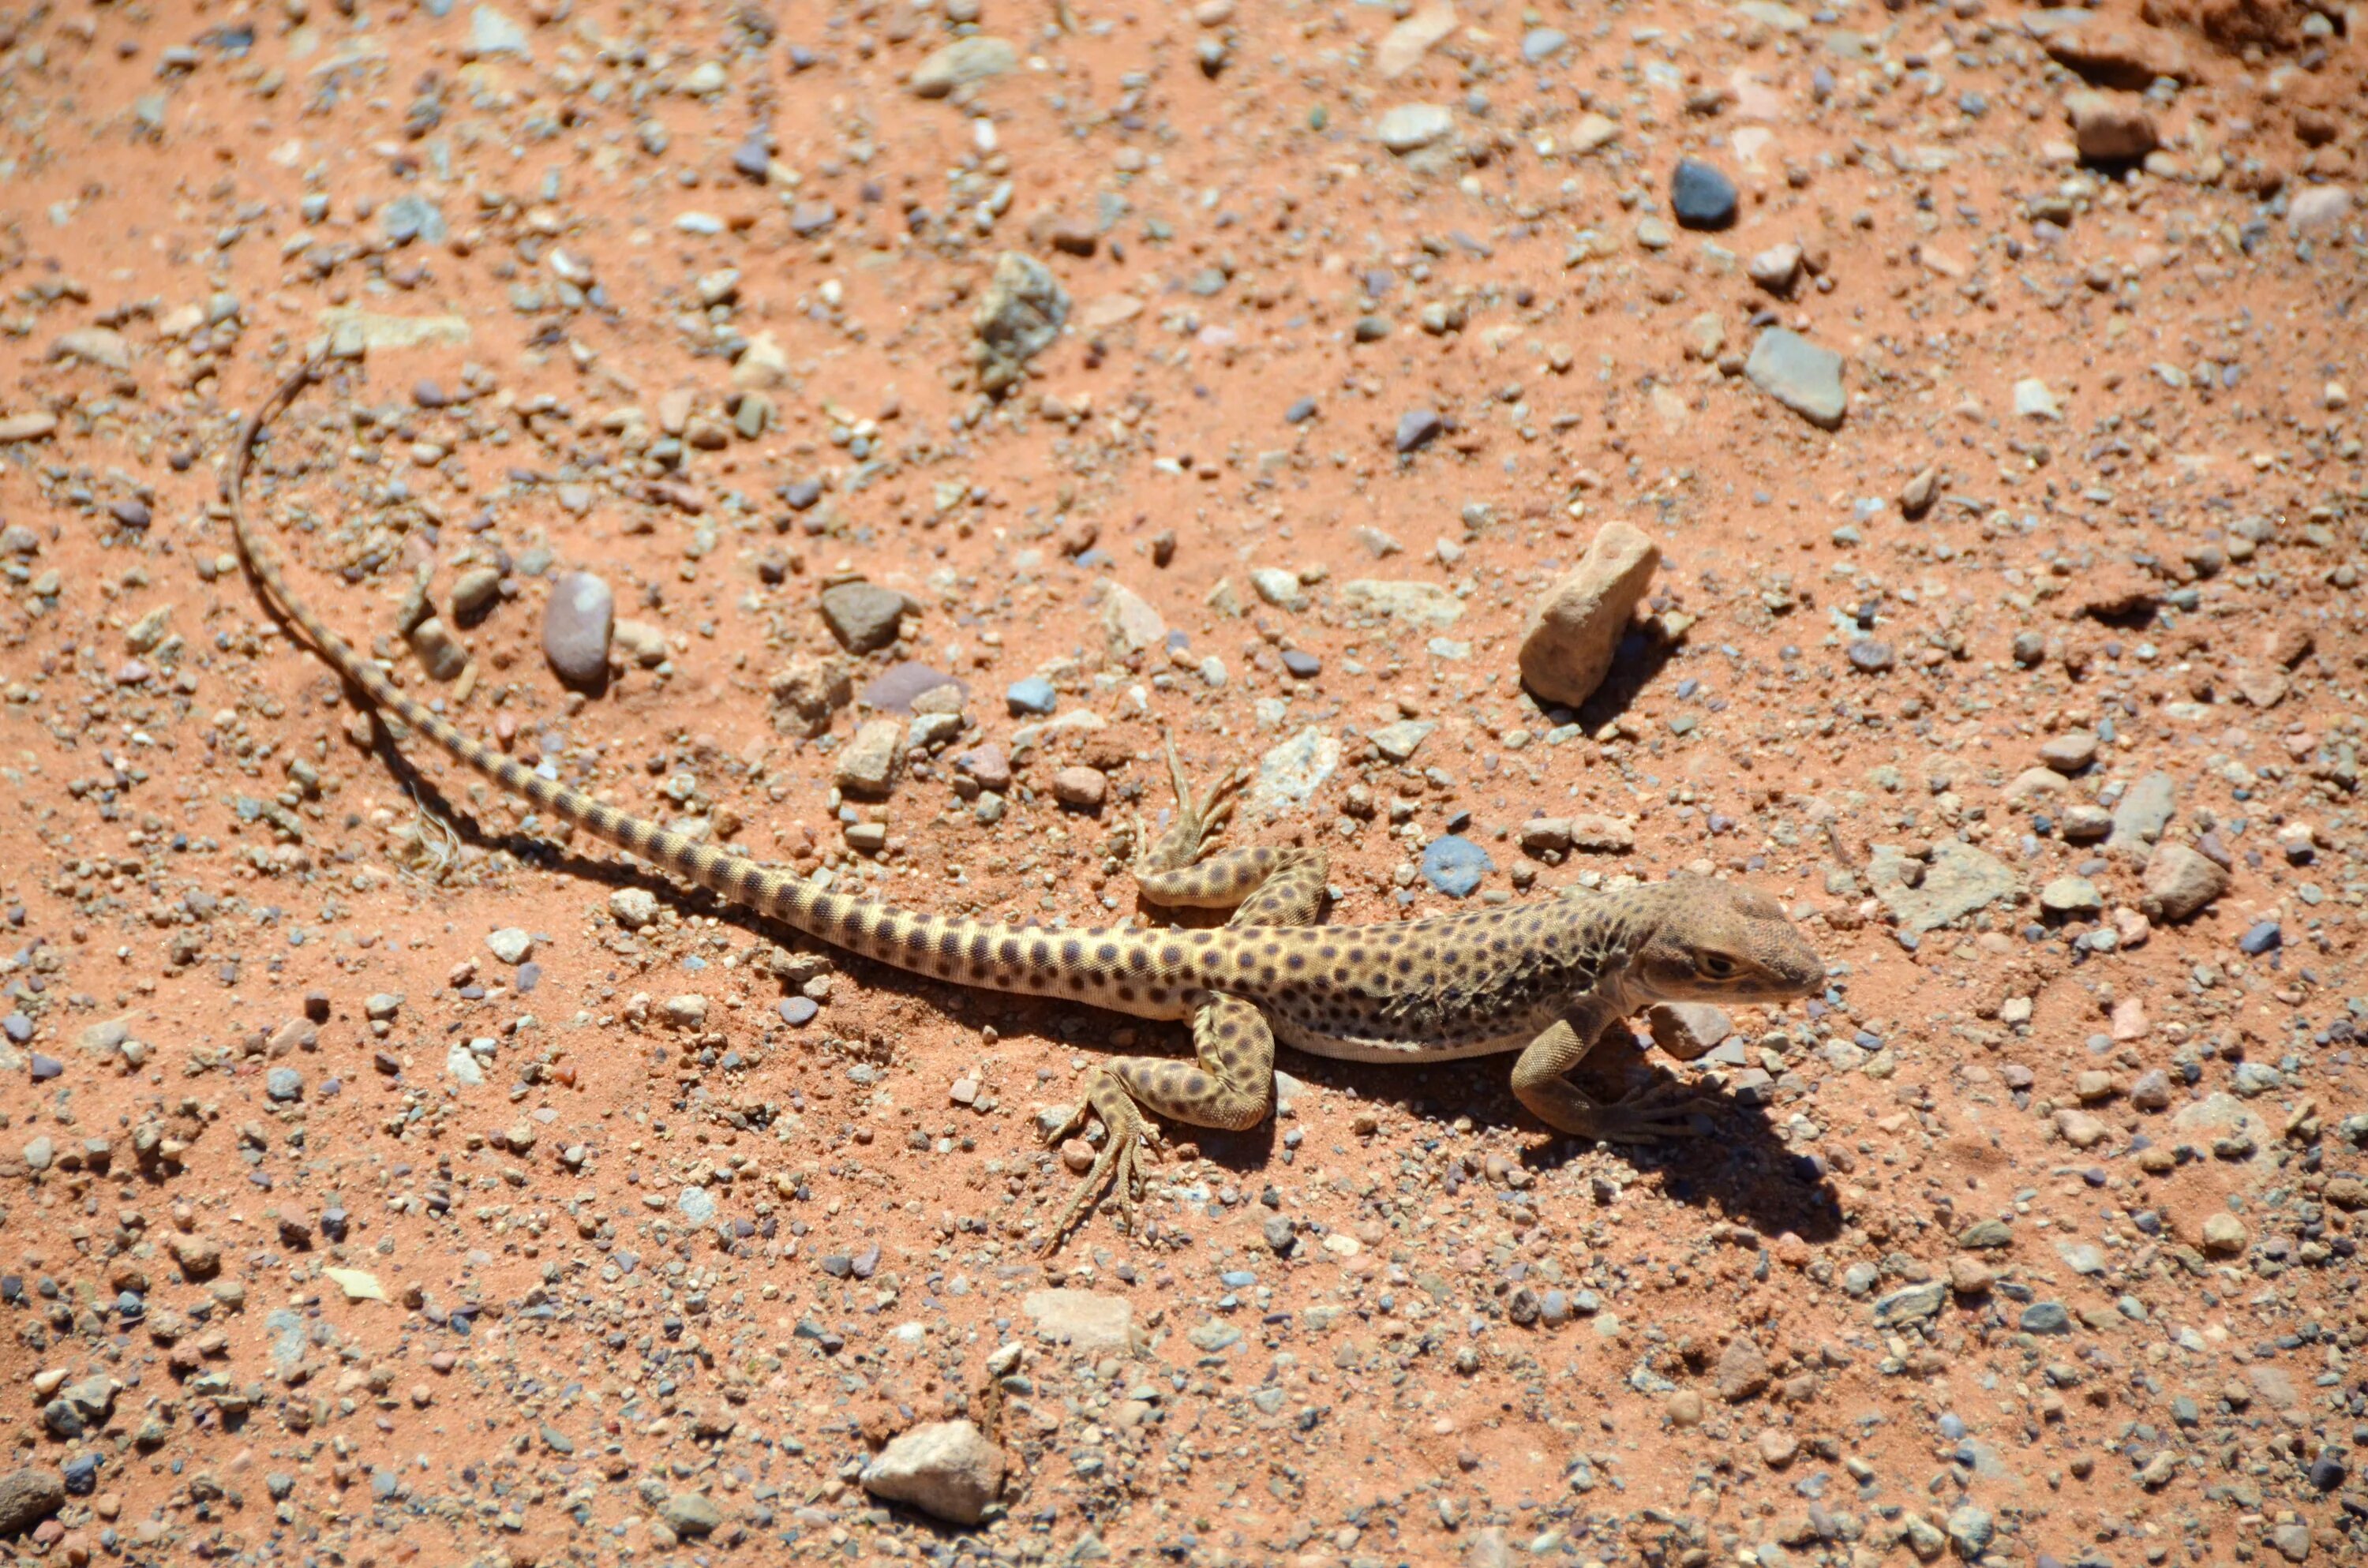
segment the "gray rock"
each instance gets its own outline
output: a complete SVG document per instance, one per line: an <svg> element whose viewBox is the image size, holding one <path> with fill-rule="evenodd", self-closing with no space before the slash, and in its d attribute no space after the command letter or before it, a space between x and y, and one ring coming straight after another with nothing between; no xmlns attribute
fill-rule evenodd
<svg viewBox="0 0 2368 1568"><path fill-rule="evenodd" d="M1022 1308L1040 1334L1082 1353L1130 1352L1134 1348L1132 1304L1126 1297L1080 1290L1059 1289L1030 1291L1023 1300Z"/></svg>
<svg viewBox="0 0 2368 1568"><path fill-rule="evenodd" d="M982 35L961 39L938 50L915 68L907 85L913 95L928 99L950 96L955 89L1012 73L1020 63L1017 49L1007 40Z"/></svg>
<svg viewBox="0 0 2368 1568"><path fill-rule="evenodd" d="M1829 430L1839 428L1848 406L1842 385L1843 358L1838 352L1817 346L1785 328L1772 327L1761 333L1746 364L1746 374L1757 387L1818 426Z"/></svg>
<svg viewBox="0 0 2368 1568"><path fill-rule="evenodd" d="M1873 846L1867 874L1878 898L1904 927L1918 933L1934 929L1996 901L2012 896L2017 885L2012 870L1994 857L1956 840L1945 838L1935 845L1930 863L1922 868L1920 881L1911 884L1910 859L1891 845Z"/></svg>
<svg viewBox="0 0 2368 1568"><path fill-rule="evenodd" d="M22 1536L63 1508L67 1496L62 1474L46 1466L28 1466L0 1476L0 1539Z"/></svg>
<svg viewBox="0 0 2368 1568"><path fill-rule="evenodd" d="M1614 521L1599 529L1579 562L1534 603L1525 626L1518 657L1523 683L1543 700L1576 708L1587 701L1607 675L1637 603L1647 592L1660 559L1654 540L1628 523Z"/></svg>
<svg viewBox="0 0 2368 1568"><path fill-rule="evenodd" d="M1536 27L1529 29L1524 35L1520 48L1525 62L1535 64L1550 59L1563 51L1568 41L1567 34L1559 29L1547 27Z"/></svg>
<svg viewBox="0 0 2368 1568"><path fill-rule="evenodd" d="M994 394L1019 381L1029 362L1056 341L1070 312L1070 296L1051 270L1030 256L1008 250L1000 256L973 315L973 357L978 363L981 390Z"/></svg>
<svg viewBox="0 0 2368 1568"><path fill-rule="evenodd" d="M1716 166L1692 158L1680 159L1673 172L1671 183L1671 210L1682 227L1696 230L1722 230L1734 224L1739 205L1739 194L1732 179Z"/></svg>
<svg viewBox="0 0 2368 1568"><path fill-rule="evenodd" d="M478 57L507 54L524 59L531 59L531 51L525 32L518 23L493 6L481 4L474 7L471 19L470 52Z"/></svg>
<svg viewBox="0 0 2368 1568"><path fill-rule="evenodd" d="M55 1145L53 1140L45 1134L29 1139L21 1148L21 1156L28 1168L37 1173L48 1170L55 1162Z"/></svg>
<svg viewBox="0 0 2368 1568"><path fill-rule="evenodd" d="M773 675L768 684L776 729L814 738L828 732L835 713L853 700L852 674L846 661L837 654L825 659L809 654L796 654Z"/></svg>
<svg viewBox="0 0 2368 1568"><path fill-rule="evenodd" d="M449 1048L446 1062L446 1074L455 1081L468 1086L481 1086L484 1080L484 1070L475 1053L466 1043L457 1041Z"/></svg>
<svg viewBox="0 0 2368 1568"><path fill-rule="evenodd" d="M1381 754L1393 762L1403 763L1410 760L1425 740L1439 728L1437 722L1422 720L1405 720L1382 726L1370 733L1368 738Z"/></svg>
<svg viewBox="0 0 2368 1568"><path fill-rule="evenodd" d="M2066 776L2077 775L2088 768L2097 758L2100 742L2095 733L2085 730L2074 730L2050 737L2039 749L2040 760L2050 769Z"/></svg>
<svg viewBox="0 0 2368 1568"><path fill-rule="evenodd" d="M1474 892L1494 866L1486 850L1471 840L1453 835L1440 837L1426 847L1420 862L1420 874L1430 886L1450 897L1463 898Z"/></svg>
<svg viewBox="0 0 2368 1568"><path fill-rule="evenodd" d="M1263 812L1306 801L1338 767L1343 750L1340 739L1322 727L1311 725L1267 751L1260 758L1250 791L1252 808Z"/></svg>
<svg viewBox="0 0 2368 1568"><path fill-rule="evenodd" d="M1647 1020L1655 1043L1669 1055L1680 1061L1695 1061L1712 1051L1734 1032L1732 1018L1724 1009L1709 1003L1687 1002L1656 1005L1648 1011Z"/></svg>
<svg viewBox="0 0 2368 1568"><path fill-rule="evenodd" d="M897 663L865 686L860 699L864 707L881 712L907 713L937 709L942 701L945 711L959 712L965 695L956 678L922 663L908 660ZM931 695L944 693L944 699Z"/></svg>
<svg viewBox="0 0 2368 1568"><path fill-rule="evenodd" d="M1401 415L1395 429L1393 439L1395 449L1402 454L1417 451L1431 443L1444 429L1444 422L1435 410L1425 407L1411 410Z"/></svg>
<svg viewBox="0 0 2368 1568"><path fill-rule="evenodd" d="M1275 608L1294 612L1304 608L1308 601L1297 574L1279 568L1262 567L1251 569L1249 575L1253 589L1264 602Z"/></svg>
<svg viewBox="0 0 2368 1568"><path fill-rule="evenodd" d="M2197 851L2181 844L2159 843L2146 862L2143 877L2144 895L2140 907L2150 918L2177 922L2186 919L2215 901L2227 891L2231 881L2226 869Z"/></svg>
<svg viewBox="0 0 2368 1568"><path fill-rule="evenodd" d="M874 1496L912 1506L935 1517L957 1524L976 1524L1001 1491L1006 1461L1003 1450L966 1419L917 1426L894 1438L860 1473L861 1485Z"/></svg>
<svg viewBox="0 0 2368 1568"><path fill-rule="evenodd" d="M1388 151L1401 156L1430 146L1452 135L1454 121L1452 112L1445 107L1429 104L1398 105L1384 112L1375 128L1376 140Z"/></svg>
<svg viewBox="0 0 2368 1568"><path fill-rule="evenodd" d="M1440 631L1455 623L1463 615L1463 604L1452 592L1431 584L1413 581L1359 579L1343 584L1340 592L1342 602L1355 613L1382 616Z"/></svg>
<svg viewBox="0 0 2368 1568"><path fill-rule="evenodd" d="M2341 185L2313 185L2293 194L2288 199L2286 221L2291 233L2297 238L2339 233L2352 210L2352 194Z"/></svg>
<svg viewBox="0 0 2368 1568"><path fill-rule="evenodd" d="M2157 771L2146 774L2129 788L2112 812L2112 826L2105 846L2110 850L2137 851L2154 845L2172 819L2176 807L2176 783L2169 774Z"/></svg>
<svg viewBox="0 0 2368 1568"><path fill-rule="evenodd" d="M1146 654L1163 646L1168 634L1162 616L1149 602L1123 585L1113 581L1106 585L1099 617L1106 647L1112 656L1122 660L1136 654Z"/></svg>
<svg viewBox="0 0 2368 1568"><path fill-rule="evenodd" d="M2103 902L2100 892L2089 879L2075 875L2066 875L2051 880L2041 889L2040 901L2043 910L2058 918L2092 915L2101 910Z"/></svg>
<svg viewBox="0 0 2368 1568"><path fill-rule="evenodd" d="M706 1494L695 1493L677 1493L667 1495L658 1509L659 1517L678 1537L704 1537L723 1526L724 1517L719 1506Z"/></svg>
<svg viewBox="0 0 2368 1568"><path fill-rule="evenodd" d="M455 580L450 597L453 619L462 626L475 625L488 616L500 598L501 572L493 566L478 566L465 571Z"/></svg>
<svg viewBox="0 0 2368 1568"><path fill-rule="evenodd" d="M380 211L381 233L388 244L399 246L415 241L430 245L441 245L449 237L449 224L438 204L424 195L413 191L393 199Z"/></svg>
<svg viewBox="0 0 2368 1568"><path fill-rule="evenodd" d="M581 690L598 691L607 680L609 645L614 627L614 596L605 580L590 574L575 573L563 575L555 581L546 608L542 633L542 650L554 674L566 685Z"/></svg>
<svg viewBox="0 0 2368 1568"><path fill-rule="evenodd" d="M659 901L650 890L639 887L624 887L612 891L608 902L611 915L620 927L630 931L640 931L656 921L659 914Z"/></svg>
<svg viewBox="0 0 2368 1568"><path fill-rule="evenodd" d="M712 1223L718 1211L718 1204L713 1195L704 1187L689 1186L680 1188L677 1198L677 1208L690 1224L700 1227Z"/></svg>
<svg viewBox="0 0 2368 1568"><path fill-rule="evenodd" d="M820 611L832 634L849 653L861 654L889 646L895 642L906 602L901 594L868 582L856 581L838 584L824 590L820 597Z"/></svg>
<svg viewBox="0 0 2368 1568"><path fill-rule="evenodd" d="M1875 1322L1882 1326L1900 1326L1937 1316L1946 1301L1948 1287L1944 1280L1935 1279L1909 1286L1879 1298L1873 1304Z"/></svg>
<svg viewBox="0 0 2368 1568"><path fill-rule="evenodd" d="M838 754L835 772L836 783L847 792L875 797L885 796L891 790L903 748L903 726L894 719L881 719L864 722Z"/></svg>
<svg viewBox="0 0 2368 1568"><path fill-rule="evenodd" d="M301 1072L291 1067L279 1066L270 1069L267 1074L266 1085L268 1097L277 1103L291 1103L302 1099L304 1086L304 1080Z"/></svg>

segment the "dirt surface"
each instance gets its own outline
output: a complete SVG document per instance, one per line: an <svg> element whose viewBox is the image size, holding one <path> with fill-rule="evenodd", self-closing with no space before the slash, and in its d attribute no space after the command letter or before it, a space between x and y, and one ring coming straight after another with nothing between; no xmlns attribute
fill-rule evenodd
<svg viewBox="0 0 2368 1568"><path fill-rule="evenodd" d="M2267 0L2029 13L1994 6L1103 4L285 4L32 5L0 15L0 1550L54 1559L357 1564L754 1558L973 1562L2157 1564L2359 1561L2368 1538L2362 919L2364 222L2361 12ZM1049 1261L1035 1255L1090 1148L1044 1149L1037 1126L1107 1049L1186 1050L1185 1032L913 980L825 950L560 832L355 710L239 571L218 483L241 417L315 348L336 358L268 439L257 506L316 607L460 723L616 803L918 909L1089 924L1133 915L1133 818L1167 810L1163 730L1197 776L1260 769L1232 837L1326 846L1338 925L1696 869L1782 898L1830 965L1827 993L1587 1068L1606 1085L1674 1074L1713 1099L1691 1141L1619 1151L1552 1136L1518 1108L1499 1059L1403 1069L1284 1057L1279 1119L1247 1135L1171 1128L1135 1236L1099 1213ZM1642 529L1662 557L1600 690L1573 711L1522 687L1524 618L1607 523ZM608 585L616 624L545 625L574 573Z"/></svg>

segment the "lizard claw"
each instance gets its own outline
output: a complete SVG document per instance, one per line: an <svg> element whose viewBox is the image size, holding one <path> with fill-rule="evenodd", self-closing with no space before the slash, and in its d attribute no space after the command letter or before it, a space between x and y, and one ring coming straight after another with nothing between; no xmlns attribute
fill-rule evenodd
<svg viewBox="0 0 2368 1568"><path fill-rule="evenodd" d="M1597 1115L1595 1135L1608 1142L1644 1143L1701 1135L1691 1119L1709 1116L1719 1108L1717 1103L1696 1096L1681 1085L1662 1085L1600 1105Z"/></svg>
<svg viewBox="0 0 2368 1568"><path fill-rule="evenodd" d="M1037 1250L1041 1257L1056 1252L1070 1232L1085 1218L1107 1186L1116 1191L1125 1233L1134 1235L1149 1144L1156 1132L1115 1074L1099 1069L1089 1079L1084 1097L1046 1138L1047 1147L1055 1147L1099 1117L1106 1131L1105 1142L1059 1219Z"/></svg>

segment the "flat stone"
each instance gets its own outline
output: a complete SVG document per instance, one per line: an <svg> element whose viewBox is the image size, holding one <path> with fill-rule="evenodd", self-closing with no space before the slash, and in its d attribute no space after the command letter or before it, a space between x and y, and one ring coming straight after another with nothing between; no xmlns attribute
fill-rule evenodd
<svg viewBox="0 0 2368 1568"><path fill-rule="evenodd" d="M2100 746L2099 737L2089 730L2075 730L2052 736L2039 747L2040 760L2050 769L2066 776L2078 775L2096 760Z"/></svg>
<svg viewBox="0 0 2368 1568"><path fill-rule="evenodd" d="M75 360L121 373L131 369L131 352L130 343L120 332L108 327L88 326L68 330L54 341L51 351L52 358Z"/></svg>
<svg viewBox="0 0 2368 1568"><path fill-rule="evenodd" d="M1447 589L1424 582L1369 579L1354 579L1341 585L1341 600L1352 612L1387 617L1435 631L1453 625L1463 614L1463 603Z"/></svg>
<svg viewBox="0 0 2368 1568"><path fill-rule="evenodd" d="M1523 37L1520 48L1524 62L1532 64L1540 63L1562 53L1568 44L1568 35L1561 29L1549 27L1538 27L1528 29Z"/></svg>
<svg viewBox="0 0 2368 1568"><path fill-rule="evenodd" d="M2040 891L2040 903L2045 912L2059 918L2092 915L2102 909L2103 902L2100 892L2089 879L2075 875L2066 875L2050 880Z"/></svg>
<svg viewBox="0 0 2368 1568"><path fill-rule="evenodd" d="M1738 1334L1722 1351L1714 1373L1714 1388L1719 1396L1729 1403L1741 1403L1764 1392L1770 1383L1770 1368L1765 1355L1749 1337Z"/></svg>
<svg viewBox="0 0 2368 1568"><path fill-rule="evenodd" d="M1344 751L1339 737L1318 725L1303 729L1261 755L1249 792L1249 803L1256 812L1270 812L1306 801L1338 768Z"/></svg>
<svg viewBox="0 0 2368 1568"><path fill-rule="evenodd" d="M1879 1326L1901 1326L1937 1316L1947 1300L1948 1287L1944 1281L1930 1280L1909 1286L1878 1299L1873 1304L1874 1318Z"/></svg>
<svg viewBox="0 0 2368 1568"><path fill-rule="evenodd" d="M1420 862L1420 874L1431 887L1451 897L1463 898L1476 891L1486 875L1495 867L1483 846L1459 835L1449 835L1435 840L1426 847Z"/></svg>
<svg viewBox="0 0 2368 1568"><path fill-rule="evenodd" d="M1634 827L1619 819L1598 813L1578 813L1570 819L1570 842L1575 851L1600 854L1625 854L1634 851L1635 842Z"/></svg>
<svg viewBox="0 0 2368 1568"><path fill-rule="evenodd" d="M975 1525L1000 1493L1006 1465L1004 1451L967 1419L919 1425L894 1438L863 1470L860 1478L865 1490L879 1498L909 1505L950 1523Z"/></svg>
<svg viewBox="0 0 2368 1568"><path fill-rule="evenodd" d="M1108 799L1109 782L1107 776L1098 769L1083 766L1071 766L1058 770L1053 778L1052 788L1054 798L1062 805L1090 812L1099 811Z"/></svg>
<svg viewBox="0 0 2368 1568"><path fill-rule="evenodd" d="M1533 604L1523 631L1518 659L1523 683L1543 700L1577 708L1590 697L1609 673L1635 608L1649 588L1661 557L1652 539L1625 522L1613 521L1598 530L1580 561Z"/></svg>
<svg viewBox="0 0 2368 1568"><path fill-rule="evenodd" d="M1393 26L1376 47L1372 59L1375 72L1383 81L1395 81L1414 68L1428 51L1452 33L1457 24L1457 14L1452 4L1436 3L1426 6Z"/></svg>
<svg viewBox="0 0 2368 1568"><path fill-rule="evenodd" d="M63 1475L47 1465L23 1467L0 1476L0 1539L21 1537L61 1510L65 1505L67 1494Z"/></svg>
<svg viewBox="0 0 2368 1568"><path fill-rule="evenodd" d="M442 245L450 236L449 223L440 206L422 193L408 192L387 202L380 210L381 233L388 244L398 246L416 241L429 245Z"/></svg>
<svg viewBox="0 0 2368 1568"><path fill-rule="evenodd" d="M1084 1354L1129 1353L1133 1349L1134 1330L1131 1302L1123 1296L1073 1289L1030 1290L1022 1301L1022 1309L1040 1335Z"/></svg>
<svg viewBox="0 0 2368 1568"><path fill-rule="evenodd" d="M2061 409L2054 393L2043 379L2025 378L2017 381L2012 387L2013 409L2018 417L2052 421L2061 421Z"/></svg>
<svg viewBox="0 0 2368 1568"><path fill-rule="evenodd" d="M526 31L517 21L496 7L481 4L474 7L472 14L468 51L475 58L505 55L531 60L531 51Z"/></svg>
<svg viewBox="0 0 2368 1568"><path fill-rule="evenodd" d="M1746 374L1755 386L1823 429L1839 429L1847 410L1847 398L1842 386L1843 357L1783 328L1771 326L1761 334L1746 362Z"/></svg>
<svg viewBox="0 0 2368 1568"><path fill-rule="evenodd" d="M1940 927L1991 903L2011 896L2018 887L2012 869L1993 856L1954 839L1938 841L1918 884L1909 884L1907 857L1892 846L1874 846L1868 867L1868 877L1879 900L1908 931L1920 933Z"/></svg>
<svg viewBox="0 0 2368 1568"><path fill-rule="evenodd" d="M2285 220L2291 233L2297 238L2337 234L2341 231L2352 211L2353 199L2346 187L2334 185L2316 185L2305 187L2289 196Z"/></svg>
<svg viewBox="0 0 2368 1568"><path fill-rule="evenodd" d="M502 962L515 966L525 961L532 953L534 945L532 935L521 927L511 926L496 929L485 937L487 949Z"/></svg>
<svg viewBox="0 0 2368 1568"><path fill-rule="evenodd" d="M1725 1010L1713 1004L1701 1002L1657 1004L1647 1012L1647 1021L1655 1043L1667 1053L1679 1061L1695 1061L1712 1051L1734 1033L1733 1020Z"/></svg>
<svg viewBox="0 0 2368 1568"><path fill-rule="evenodd" d="M1393 435L1394 449L1402 454L1417 451L1433 441L1444 431L1444 422L1436 411L1429 408L1417 408L1407 412L1400 416Z"/></svg>
<svg viewBox="0 0 2368 1568"><path fill-rule="evenodd" d="M1261 567L1252 569L1249 575L1253 589L1263 601L1275 608L1293 612L1304 609L1309 601L1297 574L1279 568Z"/></svg>
<svg viewBox="0 0 2368 1568"><path fill-rule="evenodd" d="M964 694L957 678L917 661L907 660L891 666L865 686L859 698L863 706L875 711L906 713L942 707L945 710L959 712Z"/></svg>
<svg viewBox="0 0 2368 1568"><path fill-rule="evenodd" d="M950 42L923 60L907 81L908 90L920 98L948 97L955 89L1016 72L1019 63L1019 51L1009 40L981 34Z"/></svg>
<svg viewBox="0 0 2368 1568"><path fill-rule="evenodd" d="M675 1493L666 1497L658 1508L659 1517L678 1536L699 1538L706 1536L723 1526L724 1517L719 1506L706 1494L695 1493Z"/></svg>
<svg viewBox="0 0 2368 1568"><path fill-rule="evenodd" d="M1442 106L1429 104L1403 104L1387 110L1376 124L1375 135L1380 143L1392 153L1403 155L1427 148L1452 136L1454 125L1452 111Z"/></svg>
<svg viewBox="0 0 2368 1568"><path fill-rule="evenodd" d="M1007 710L1013 717L1044 717L1055 711L1059 695L1051 681L1040 676L1030 676L1013 683L1006 690Z"/></svg>
<svg viewBox="0 0 2368 1568"><path fill-rule="evenodd" d="M545 610L542 635L543 653L554 674L564 684L577 689L597 691L607 680L609 649L614 628L614 597L606 581L590 574L572 572L555 580Z"/></svg>
<svg viewBox="0 0 2368 1568"><path fill-rule="evenodd" d="M1411 759L1426 739L1439 728L1437 722L1422 720L1406 720L1382 726L1370 733L1368 737L1382 755L1393 762L1404 763Z"/></svg>
<svg viewBox="0 0 2368 1568"><path fill-rule="evenodd" d="M2142 777L2126 790L2113 810L2107 849L2135 851L2153 846L2176 814L2176 782L2169 774L2157 770Z"/></svg>
<svg viewBox="0 0 2368 1568"><path fill-rule="evenodd" d="M822 617L836 639L849 653L861 654L889 646L896 640L900 619L906 608L904 595L868 582L853 581L836 585L822 591L819 601Z"/></svg>
<svg viewBox="0 0 2368 1568"><path fill-rule="evenodd" d="M318 320L335 353L343 358L356 358L367 352L399 351L420 347L465 347L471 343L473 332L466 317L455 313L413 316L341 306L322 311Z"/></svg>

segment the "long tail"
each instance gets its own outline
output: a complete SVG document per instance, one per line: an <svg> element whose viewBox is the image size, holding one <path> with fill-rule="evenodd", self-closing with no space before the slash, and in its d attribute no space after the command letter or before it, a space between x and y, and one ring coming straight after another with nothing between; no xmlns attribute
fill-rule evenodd
<svg viewBox="0 0 2368 1568"><path fill-rule="evenodd" d="M256 538L245 504L245 482L257 442L268 421L322 373L323 362L312 359L290 374L248 417L237 439L225 484L235 537L248 570L278 608L337 674L369 700L502 789L642 859L821 939L906 970L997 991L1072 997L1143 1017L1177 1017L1171 1000L1189 981L1192 955L1133 931L1054 929L930 916L814 887L790 872L700 843L547 778L472 738L402 690L325 624L290 587L278 557Z"/></svg>

